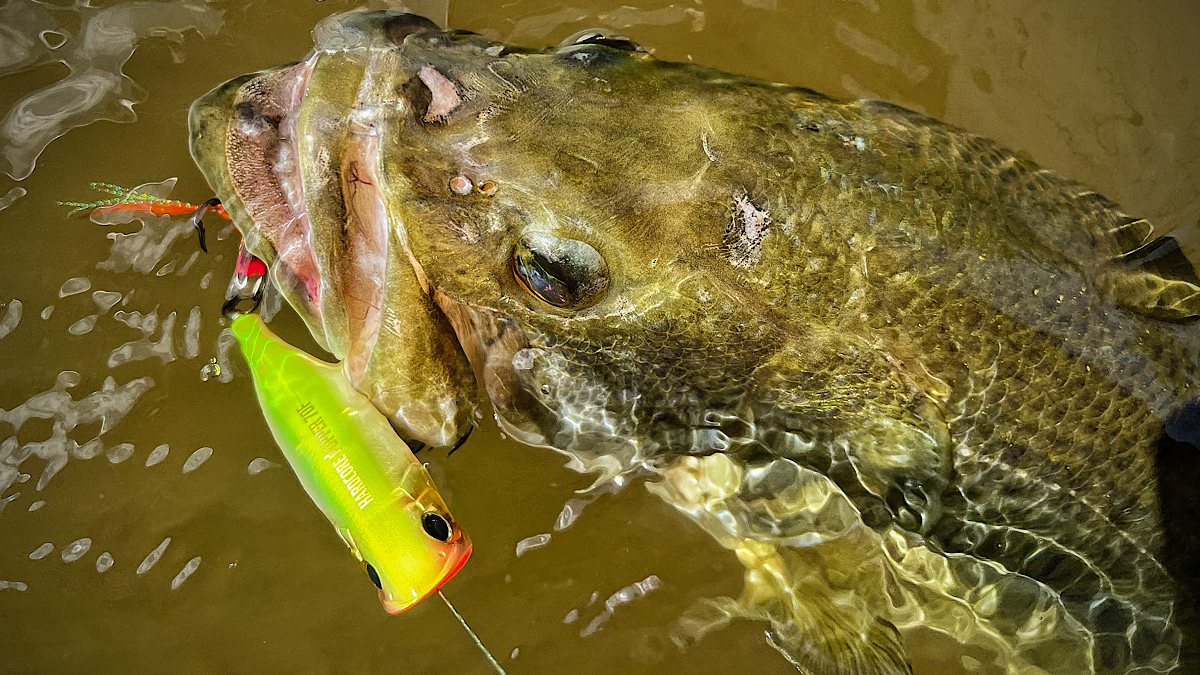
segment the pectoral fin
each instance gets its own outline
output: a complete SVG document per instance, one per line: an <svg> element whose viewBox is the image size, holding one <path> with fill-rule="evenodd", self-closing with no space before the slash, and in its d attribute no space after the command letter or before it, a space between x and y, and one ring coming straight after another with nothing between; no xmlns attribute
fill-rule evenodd
<svg viewBox="0 0 1200 675"><path fill-rule="evenodd" d="M663 480L646 487L693 520L736 554L745 569L745 586L740 598L716 598L701 602L680 620L675 639L682 647L740 618L768 623L767 640L800 672L815 675L907 675L912 672L896 629L875 610L885 608L889 573L881 562L877 536L861 523L854 508L827 479L784 458L742 465L720 454L706 457L682 457L660 471Z"/></svg>

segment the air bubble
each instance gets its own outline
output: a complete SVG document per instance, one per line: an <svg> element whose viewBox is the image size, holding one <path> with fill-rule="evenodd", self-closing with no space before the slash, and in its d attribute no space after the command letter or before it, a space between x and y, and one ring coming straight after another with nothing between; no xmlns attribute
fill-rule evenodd
<svg viewBox="0 0 1200 675"><path fill-rule="evenodd" d="M178 588L190 575L194 573L201 563L201 556L196 556L187 562L181 570L173 579L171 583L171 589L174 590Z"/></svg>
<svg viewBox="0 0 1200 675"><path fill-rule="evenodd" d="M167 537L153 550L143 559L136 571L138 575L143 574L151 569L159 560L171 541L171 537Z"/></svg>
<svg viewBox="0 0 1200 675"><path fill-rule="evenodd" d="M68 332L72 335L82 335L92 331L98 318L97 314L91 314L80 319L75 322L68 328Z"/></svg>
<svg viewBox="0 0 1200 675"><path fill-rule="evenodd" d="M162 462L168 455L169 451L169 446L166 444L160 444L150 452L145 461L145 466L150 467Z"/></svg>
<svg viewBox="0 0 1200 675"><path fill-rule="evenodd" d="M109 449L106 454L109 461L114 464L120 463L126 460L133 454L134 448L133 444L129 443L121 443Z"/></svg>
<svg viewBox="0 0 1200 675"><path fill-rule="evenodd" d="M515 555L519 557L529 550L544 546L549 543L551 539L551 535L547 533L543 533L526 538L518 542L515 549Z"/></svg>
<svg viewBox="0 0 1200 675"><path fill-rule="evenodd" d="M63 549L61 557L64 562L74 562L84 555L89 550L92 543L92 539L84 537L73 542Z"/></svg>
<svg viewBox="0 0 1200 675"><path fill-rule="evenodd" d="M202 381L206 382L213 378L219 377L221 373L221 368L218 364L215 357L210 359L209 363L205 364L200 370L200 377Z"/></svg>
<svg viewBox="0 0 1200 675"><path fill-rule="evenodd" d="M98 290L92 293L92 298L98 309L99 313L105 314L122 299L122 294L115 291Z"/></svg>
<svg viewBox="0 0 1200 675"><path fill-rule="evenodd" d="M72 277L62 284L58 293L59 297L63 298L84 292L91 288L91 283L89 279L82 277Z"/></svg>
<svg viewBox="0 0 1200 675"><path fill-rule="evenodd" d="M5 337L15 329L21 319L23 306L21 301L17 299L13 299L8 305L7 309L2 319L0 319L0 338Z"/></svg>
<svg viewBox="0 0 1200 675"><path fill-rule="evenodd" d="M55 50L63 46L66 42L68 38L64 33L55 30L47 29L40 32L38 36L41 41L48 49Z"/></svg>
<svg viewBox="0 0 1200 675"><path fill-rule="evenodd" d="M182 469L182 473L187 474L194 470L204 463L213 454L213 449L209 447L202 447L198 449L186 460Z"/></svg>
<svg viewBox="0 0 1200 675"><path fill-rule="evenodd" d="M256 475L261 472L276 465L275 463L263 458L257 458L252 460L247 467L247 472L251 475Z"/></svg>
<svg viewBox="0 0 1200 675"><path fill-rule="evenodd" d="M23 188L19 187L14 187L7 192L3 197L0 197L0 210L4 210L13 204L18 199L26 195L27 191Z"/></svg>
<svg viewBox="0 0 1200 675"><path fill-rule="evenodd" d="M43 544L28 555L31 560L39 560L50 554L54 549L54 545L48 542Z"/></svg>

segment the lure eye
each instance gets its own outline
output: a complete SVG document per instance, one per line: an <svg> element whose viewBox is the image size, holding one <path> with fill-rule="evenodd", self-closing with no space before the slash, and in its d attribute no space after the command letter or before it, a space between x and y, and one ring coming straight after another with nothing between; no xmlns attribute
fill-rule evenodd
<svg viewBox="0 0 1200 675"><path fill-rule="evenodd" d="M375 568L369 563L365 563L366 572L373 583L378 589L382 590L382 582Z"/></svg>
<svg viewBox="0 0 1200 675"><path fill-rule="evenodd" d="M603 297L609 283L609 274L606 262L597 250L585 242L557 237L546 233L531 232L525 234L515 246L513 256L513 272L521 286L543 302L559 308L580 309L593 305Z"/></svg>
<svg viewBox="0 0 1200 675"><path fill-rule="evenodd" d="M421 523L426 534L435 539L442 542L447 542L451 539L452 531L451 526L443 516L434 512L427 512L422 516Z"/></svg>

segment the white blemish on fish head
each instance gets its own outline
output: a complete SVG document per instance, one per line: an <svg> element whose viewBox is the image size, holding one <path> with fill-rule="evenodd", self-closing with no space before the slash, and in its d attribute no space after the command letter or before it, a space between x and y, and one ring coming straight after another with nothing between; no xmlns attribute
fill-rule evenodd
<svg viewBox="0 0 1200 675"><path fill-rule="evenodd" d="M741 268L750 268L761 258L763 241L771 230L771 220L767 210L756 205L744 191L735 195L730 222L727 227L723 243L723 248L731 265Z"/></svg>
<svg viewBox="0 0 1200 675"><path fill-rule="evenodd" d="M444 119L462 103L462 99L455 84L433 66L423 66L417 75L430 91L431 97L429 106L424 116L424 121L429 122Z"/></svg>

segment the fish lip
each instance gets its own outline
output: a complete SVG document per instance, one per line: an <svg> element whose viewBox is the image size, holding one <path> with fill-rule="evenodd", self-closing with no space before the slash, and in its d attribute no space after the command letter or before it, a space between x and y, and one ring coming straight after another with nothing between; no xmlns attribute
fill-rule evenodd
<svg viewBox="0 0 1200 675"><path fill-rule="evenodd" d="M303 59L228 80L197 98L189 109L189 146L193 159L229 211L250 253L270 262L271 280L303 317L317 343L327 351L333 351L323 332L322 289L331 282L308 246L287 246L280 241L308 241L313 226L302 172L301 143L299 138L300 110L319 58L335 50L375 49L381 36L392 49L420 49L419 41L410 39L414 35L437 34L436 24L411 14L359 10L332 16L315 29L316 45ZM437 446L447 445L463 435L461 429L476 408L481 382L476 374L472 378L475 390L457 401L461 411L451 422L452 432L444 435L436 425L431 436L419 422L412 427L387 412L401 438ZM444 308L436 304L435 287L414 254L407 233L414 229L392 213L386 223L398 236L398 244L416 275L421 293L432 300L430 308L449 324ZM463 334L447 330L444 345L464 349ZM466 365L461 383L467 386ZM417 76L420 66L413 66L412 75Z"/></svg>

